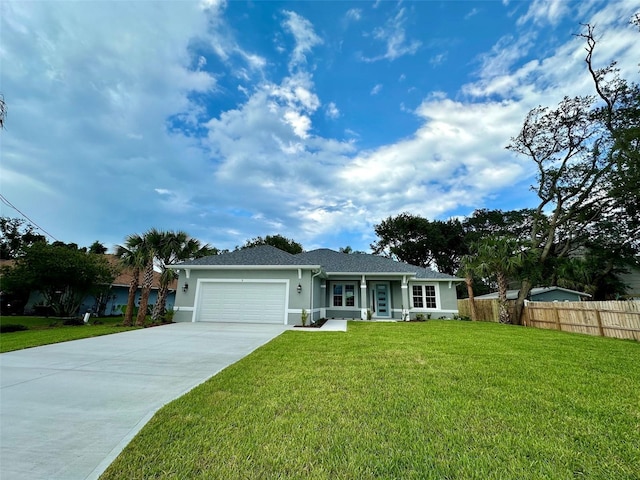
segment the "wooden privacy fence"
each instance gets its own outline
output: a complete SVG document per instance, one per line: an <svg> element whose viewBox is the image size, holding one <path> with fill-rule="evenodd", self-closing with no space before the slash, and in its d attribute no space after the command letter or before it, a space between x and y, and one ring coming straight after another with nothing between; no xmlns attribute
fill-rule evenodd
<svg viewBox="0 0 640 480"><path fill-rule="evenodd" d="M537 328L553 329L570 332L626 339L640 340L640 302L634 301L591 301L589 302L528 302L525 308L525 315L526 325Z"/></svg>
<svg viewBox="0 0 640 480"><path fill-rule="evenodd" d="M554 329L562 331L626 339L632 339L640 341L640 301L592 301L590 302L527 302L523 316L524 325L535 328ZM498 322L498 300L475 300L479 320L485 321ZM458 300L459 315L470 317L469 299ZM514 314L514 301L509 301L509 311L512 318Z"/></svg>
<svg viewBox="0 0 640 480"><path fill-rule="evenodd" d="M480 300L475 300L476 311L478 320L490 322L499 322L499 301L496 299L484 299ZM471 318L471 313L468 299L458 300L458 312L460 316ZM515 303L511 300L508 305L510 316L512 320L515 313Z"/></svg>

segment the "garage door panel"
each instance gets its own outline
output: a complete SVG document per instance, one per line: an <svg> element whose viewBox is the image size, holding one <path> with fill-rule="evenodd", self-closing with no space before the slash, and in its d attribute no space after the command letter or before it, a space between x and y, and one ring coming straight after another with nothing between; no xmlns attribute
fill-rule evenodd
<svg viewBox="0 0 640 480"><path fill-rule="evenodd" d="M281 283L247 282L203 282L200 287L200 296L197 320L202 321L245 323L271 323L280 324L284 322L286 307L286 283Z"/></svg>

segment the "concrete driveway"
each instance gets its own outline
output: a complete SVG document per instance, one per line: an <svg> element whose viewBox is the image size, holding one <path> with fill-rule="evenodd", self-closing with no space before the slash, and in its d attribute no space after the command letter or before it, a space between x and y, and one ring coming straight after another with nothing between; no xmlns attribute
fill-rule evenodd
<svg viewBox="0 0 640 480"><path fill-rule="evenodd" d="M197 323L180 323L0 354L0 478L17 480L50 479L96 479L160 407L183 394L286 330L288 326Z"/></svg>

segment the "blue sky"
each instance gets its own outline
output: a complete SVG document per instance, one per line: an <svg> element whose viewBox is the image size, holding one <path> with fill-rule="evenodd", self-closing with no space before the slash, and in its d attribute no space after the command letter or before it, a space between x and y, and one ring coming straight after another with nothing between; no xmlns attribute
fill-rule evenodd
<svg viewBox="0 0 640 480"><path fill-rule="evenodd" d="M57 239L87 246L97 239L109 246L123 242L126 235L151 228L180 229L219 248L232 248L253 237L279 233L301 242L306 249L347 246L366 251L375 237L373 226L390 215L409 212L435 220L468 215L478 208L514 209L536 205L529 187L535 180L532 163L505 150L510 138L516 135L528 110L538 105L554 105L565 95L593 93L584 65L584 44L574 36L582 23L595 23L599 39L595 59L601 65L617 58L624 77L638 82L638 31L628 21L638 8L635 2L587 0L368 2L81 1L4 1L0 5L0 88L9 108L5 131L0 133L0 188L4 197ZM20 216L6 205L1 205L1 215Z"/></svg>

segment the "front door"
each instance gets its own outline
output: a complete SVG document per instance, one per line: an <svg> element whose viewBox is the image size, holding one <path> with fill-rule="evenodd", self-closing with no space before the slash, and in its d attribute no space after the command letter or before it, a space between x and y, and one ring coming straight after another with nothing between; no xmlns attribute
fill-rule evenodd
<svg viewBox="0 0 640 480"><path fill-rule="evenodd" d="M378 317L390 317L390 309L389 288L388 284L384 283L376 283L374 286L374 294L375 316Z"/></svg>

